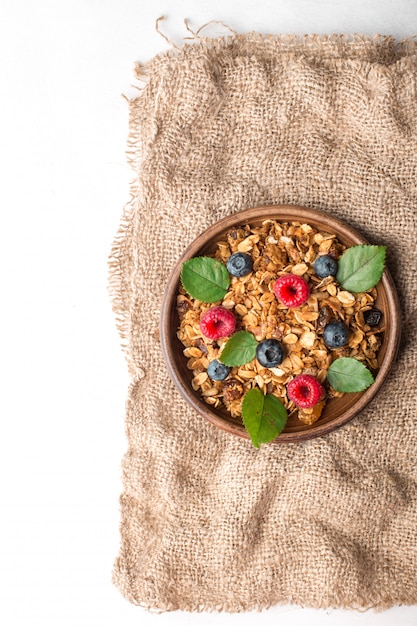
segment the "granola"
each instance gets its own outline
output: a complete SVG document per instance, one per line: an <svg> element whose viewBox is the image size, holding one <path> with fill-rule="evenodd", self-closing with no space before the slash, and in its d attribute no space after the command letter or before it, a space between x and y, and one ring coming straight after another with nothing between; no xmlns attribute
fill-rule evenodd
<svg viewBox="0 0 417 626"><path fill-rule="evenodd" d="M331 388L326 381L327 371L334 359L343 356L353 357L362 362L374 373L378 368L377 356L384 327L367 324L365 313L374 309L377 293L376 287L362 293L351 293L343 289L331 275L321 280L315 273L313 263L319 255L326 254L338 259L346 248L334 234L320 231L310 225L297 222L281 223L274 220L266 220L259 226L252 227L248 225L232 228L218 244L214 257L223 263L235 252L245 252L251 256L253 263L252 272L240 278L232 276L229 289L219 305L234 312L236 319L236 331L245 330L253 334L257 341L272 338L278 339L285 348L285 358L279 366L270 368L263 367L256 358L242 366L232 368L226 381L212 381L207 374L208 364L219 356L228 338L210 340L200 332L200 318L213 305L191 298L180 285L177 300L177 307L180 323L177 334L183 345L188 368L193 371L192 388L200 393L207 403L215 408L225 407L233 417L240 417L243 396L249 389L256 387L279 398L291 414L296 414L303 423L311 425L319 419L327 400L344 394ZM314 375L326 389L326 397L311 409L301 409L288 399L286 389L287 383L300 373ZM273 291L274 282L281 276L289 273L303 277L310 287L310 295L306 303L296 308L288 308L278 301ZM330 321L342 321L349 329L348 343L340 349L328 349L323 340L323 330Z"/></svg>

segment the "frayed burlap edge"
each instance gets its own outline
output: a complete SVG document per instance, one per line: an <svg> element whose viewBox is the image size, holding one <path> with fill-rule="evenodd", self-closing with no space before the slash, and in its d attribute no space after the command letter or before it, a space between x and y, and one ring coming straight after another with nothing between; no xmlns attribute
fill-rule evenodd
<svg viewBox="0 0 417 626"><path fill-rule="evenodd" d="M325 56L330 52L332 56L370 56L379 62L388 64L396 62L404 56L416 53L417 43L412 36L397 42L392 36L376 34L372 37L359 34L300 35L290 34L276 35L253 33L223 36L215 39L196 36L197 43L185 43L181 48L175 46L159 54L146 63L136 62L134 66L134 77L138 82L134 86L138 93L131 99L125 98L128 104L129 129L126 156L134 176L130 186L130 199L124 207L120 226L113 243L109 257L109 292L123 349L127 359L131 376L138 372L129 356L129 336L132 330L130 311L130 269L133 265L134 234L131 227L135 224L135 212L141 197L141 189L139 179L142 151L140 141L140 128L136 110L137 101L142 95L153 67L168 58L176 58L182 53L185 57L196 49L219 51L228 46L235 46L239 53L244 53L248 45L263 45L267 42L274 46L279 46L279 52L288 54L292 57L302 51L306 54L310 51L313 55L317 55L317 44L323 45L319 55Z"/></svg>

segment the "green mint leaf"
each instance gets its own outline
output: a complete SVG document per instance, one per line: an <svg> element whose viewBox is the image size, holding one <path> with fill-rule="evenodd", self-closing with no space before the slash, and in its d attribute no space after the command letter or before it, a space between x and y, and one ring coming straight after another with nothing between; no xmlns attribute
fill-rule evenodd
<svg viewBox="0 0 417 626"><path fill-rule="evenodd" d="M327 379L332 388L341 392L359 392L364 390L370 386L374 381L372 374L363 363L354 358L346 357L335 359L327 371Z"/></svg>
<svg viewBox="0 0 417 626"><path fill-rule="evenodd" d="M356 293L368 290L375 286L381 279L385 264L386 247L373 245L358 245L347 249L338 261L338 270L336 278L339 283L345 290Z"/></svg>
<svg viewBox="0 0 417 626"><path fill-rule="evenodd" d="M261 390L257 388L253 388L246 393L243 399L242 406L242 418L245 427L250 436L252 443L258 449L262 443L267 443L276 438L285 426L287 419L287 410L277 397L271 394L264 395Z"/></svg>
<svg viewBox="0 0 417 626"><path fill-rule="evenodd" d="M244 365L254 359L256 354L256 349L258 344L253 334L244 330L236 333L228 340L219 357L219 360L226 365L231 367Z"/></svg>
<svg viewBox="0 0 417 626"><path fill-rule="evenodd" d="M225 265L213 258L209 257L194 257L183 263L181 273L181 282L185 290L194 298L209 303L217 302L223 298L227 292L230 284L230 277Z"/></svg>

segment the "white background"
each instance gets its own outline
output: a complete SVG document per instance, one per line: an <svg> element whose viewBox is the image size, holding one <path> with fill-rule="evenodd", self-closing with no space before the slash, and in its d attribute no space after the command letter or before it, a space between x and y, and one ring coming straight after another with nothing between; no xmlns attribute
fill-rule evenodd
<svg viewBox="0 0 417 626"><path fill-rule="evenodd" d="M380 614L305 610L295 607L279 607L254 615L199 614L171 613L155 615L129 604L110 583L112 566L119 544L120 462L126 447L123 418L128 378L107 294L107 258L124 203L128 200L131 175L125 160L128 115L122 92L129 93L134 60L145 61L168 46L154 30L157 16L168 16L161 28L178 44L186 33L182 21L187 16L194 29L211 19L223 20L239 31L312 33L351 32L394 34L398 39L417 32L417 3L413 0L209 0L149 0L0 0L0 88L1 334L0 351L2 358L0 463L2 482L0 548L0 622L6 626L69 625L90 626L247 624L330 625L417 625L417 607L396 608Z"/></svg>

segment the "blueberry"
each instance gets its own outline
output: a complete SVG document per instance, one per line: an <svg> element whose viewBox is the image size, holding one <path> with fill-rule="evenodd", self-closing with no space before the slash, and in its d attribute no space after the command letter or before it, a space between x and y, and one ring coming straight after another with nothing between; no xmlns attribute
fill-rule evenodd
<svg viewBox="0 0 417 626"><path fill-rule="evenodd" d="M267 339L260 342L256 349L256 357L258 361L261 365L265 367L270 368L274 367L280 364L284 359L284 352L283 348L281 344L278 340L274 339Z"/></svg>
<svg viewBox="0 0 417 626"><path fill-rule="evenodd" d="M209 365L207 369L207 373L209 377L213 380L220 381L224 380L228 375L230 371L230 368L216 359L209 363Z"/></svg>
<svg viewBox="0 0 417 626"><path fill-rule="evenodd" d="M238 252L231 255L227 261L226 265L228 272L232 275L236 277L242 277L250 273L253 265L251 257L245 253Z"/></svg>
<svg viewBox="0 0 417 626"><path fill-rule="evenodd" d="M318 256L314 264L314 268L316 275L320 278L325 278L329 276L336 276L338 267L337 261L332 257L328 255L321 255L323 256Z"/></svg>
<svg viewBox="0 0 417 626"><path fill-rule="evenodd" d="M324 342L326 346L332 349L340 348L346 344L348 340L348 330L344 323L339 321L335 321L326 325L323 332L323 336Z"/></svg>
<svg viewBox="0 0 417 626"><path fill-rule="evenodd" d="M363 315L365 323L366 324L372 327L373 326L378 326L382 318L382 312L378 309L375 307L365 312L364 311Z"/></svg>

